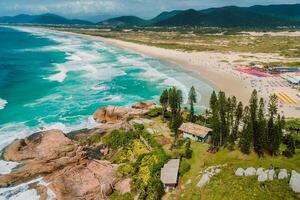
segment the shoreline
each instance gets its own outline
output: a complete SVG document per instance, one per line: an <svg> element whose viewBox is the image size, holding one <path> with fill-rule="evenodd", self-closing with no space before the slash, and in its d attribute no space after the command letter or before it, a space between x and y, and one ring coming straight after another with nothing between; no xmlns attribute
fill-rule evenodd
<svg viewBox="0 0 300 200"><path fill-rule="evenodd" d="M250 75L234 70L237 65L234 65L234 60L251 55L250 53L238 53L230 52L226 53L210 52L185 52L176 50L166 49L114 39L69 32L63 31L67 33L106 43L118 47L160 60L175 64L183 70L192 73L194 73L214 89L224 91L229 96L234 96L245 105L248 105L251 94L254 89L258 90L259 97L263 97L267 101L270 95L279 92L285 92L290 95L295 96L297 91L288 86L283 87L281 84L283 80L277 77L266 77L262 78ZM296 105L284 104L279 101L279 113L284 115L287 117L300 117L300 110L299 100ZM278 58L279 59L284 59L278 55L266 54L257 54L257 57L251 59L266 59L270 60ZM272 86L273 82L279 82L281 86ZM222 61L227 59L231 61L228 63Z"/></svg>
<svg viewBox="0 0 300 200"><path fill-rule="evenodd" d="M254 89L258 90L259 97L263 97L266 101L271 94L281 92L285 92L290 95L295 97L297 91L288 86L282 87L283 79L276 77L261 78L233 70L238 66L252 61L265 60L271 61L285 59L279 55L259 53L255 54L247 53L229 52L225 53L215 52L184 52L182 51L151 46L109 38L99 36L95 36L63 30L52 29L41 27L29 27L38 29L49 30L59 33L67 34L84 38L91 40L105 43L109 45L129 51L132 51L139 54L169 63L174 64L184 71L192 74L209 85L215 90L220 90L226 92L227 96L234 96L245 105L248 105L251 94ZM279 102L279 112L287 117L300 117L300 106L299 102L295 105L286 104ZM245 59L244 63L237 63L235 62L240 59ZM274 86L274 82L280 85Z"/></svg>

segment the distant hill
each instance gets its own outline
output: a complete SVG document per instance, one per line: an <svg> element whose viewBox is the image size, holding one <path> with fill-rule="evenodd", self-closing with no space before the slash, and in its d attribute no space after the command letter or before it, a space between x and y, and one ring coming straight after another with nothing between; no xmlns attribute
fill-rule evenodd
<svg viewBox="0 0 300 200"><path fill-rule="evenodd" d="M100 25L115 26L147 26L197 26L220 27L265 27L288 26L300 26L300 4L287 4L285 5L254 6L250 7L242 7L230 6L218 8L212 8L198 11L191 9L182 11L178 10L167 12L163 12L151 20L144 20L135 16L114 18L99 23Z"/></svg>
<svg viewBox="0 0 300 200"><path fill-rule="evenodd" d="M258 5L250 7L247 9L250 11L266 15L282 18L287 20L298 21L299 23L300 19L300 4L290 4L292 5L287 4L283 4L281 5L276 5L262 6Z"/></svg>
<svg viewBox="0 0 300 200"><path fill-rule="evenodd" d="M135 16L121 16L123 17L119 17L108 19L97 24L102 25L120 26L139 26L146 25L148 21Z"/></svg>
<svg viewBox="0 0 300 200"><path fill-rule="evenodd" d="M26 15L24 14L11 17L6 16L4 17L0 17L0 23L9 23L20 24L18 23L27 24L46 24L65 25L92 25L93 23L84 20L72 19L71 20L54 14L48 13L47 14L37 15Z"/></svg>

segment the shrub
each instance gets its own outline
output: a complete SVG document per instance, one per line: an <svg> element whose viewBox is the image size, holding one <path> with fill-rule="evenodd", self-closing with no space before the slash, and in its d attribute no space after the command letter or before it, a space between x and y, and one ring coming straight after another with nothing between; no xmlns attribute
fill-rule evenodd
<svg viewBox="0 0 300 200"><path fill-rule="evenodd" d="M162 108L155 108L150 110L146 113L146 117L147 116L151 118L157 117L161 115L162 113Z"/></svg>
<svg viewBox="0 0 300 200"><path fill-rule="evenodd" d="M184 159L183 159L180 164L179 171L180 175L183 175L190 170L191 167L189 163L186 163L188 162Z"/></svg>
<svg viewBox="0 0 300 200"><path fill-rule="evenodd" d="M133 125L136 131L143 131L145 128L146 127L142 124L136 123L133 124L135 125Z"/></svg>
<svg viewBox="0 0 300 200"><path fill-rule="evenodd" d="M124 130L120 129L121 130L115 130L113 131L108 135L104 138L104 141L114 149L116 149L120 147L126 146L128 144L133 140L139 138L139 134L133 131L128 131L128 132Z"/></svg>
<svg viewBox="0 0 300 200"><path fill-rule="evenodd" d="M125 177L133 174L135 169L134 168L131 164L124 164L126 165L122 165L118 168L117 175L120 177Z"/></svg>
<svg viewBox="0 0 300 200"><path fill-rule="evenodd" d="M93 135L89 138L89 143L92 144L96 144L101 142L101 139L102 137L100 133L97 133Z"/></svg>

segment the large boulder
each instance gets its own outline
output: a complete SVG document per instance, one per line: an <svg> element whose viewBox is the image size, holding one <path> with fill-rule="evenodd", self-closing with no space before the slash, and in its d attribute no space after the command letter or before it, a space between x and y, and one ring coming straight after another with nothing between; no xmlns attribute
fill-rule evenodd
<svg viewBox="0 0 300 200"><path fill-rule="evenodd" d="M289 184L292 190L297 193L300 193L300 174L293 170L291 174L291 176Z"/></svg>
<svg viewBox="0 0 300 200"><path fill-rule="evenodd" d="M274 169L270 169L269 171L268 169L268 180L272 180L270 181L274 180L275 177L276 179L276 174Z"/></svg>
<svg viewBox="0 0 300 200"><path fill-rule="evenodd" d="M235 171L235 175L238 176L243 176L244 174L244 169L243 168L239 168Z"/></svg>
<svg viewBox="0 0 300 200"><path fill-rule="evenodd" d="M261 168L261 167L257 169L256 172L257 177L258 176L262 174L263 172L264 174L264 168Z"/></svg>
<svg viewBox="0 0 300 200"><path fill-rule="evenodd" d="M95 112L93 116L94 120L98 122L99 123L118 123L124 121L126 121L129 116L141 116L147 112L149 110L139 109L129 108L113 106L106 106L108 107L103 107L99 109Z"/></svg>
<svg viewBox="0 0 300 200"><path fill-rule="evenodd" d="M5 149L3 154L3 158L8 161L19 161L38 158L42 159L43 157L48 158L53 157L57 157L60 152L73 151L73 145L71 140L65 136L63 132L59 130L51 130L48 131L36 133L24 139L16 140L11 144L7 147Z"/></svg>
<svg viewBox="0 0 300 200"><path fill-rule="evenodd" d="M281 169L278 175L278 179L280 179L280 180L288 178L288 174L286 169Z"/></svg>
<svg viewBox="0 0 300 200"><path fill-rule="evenodd" d="M258 175L258 182L264 182L268 180L268 173L263 171Z"/></svg>
<svg viewBox="0 0 300 200"><path fill-rule="evenodd" d="M200 188L207 184L208 183L210 179L209 175L205 173L197 184L196 186Z"/></svg>
<svg viewBox="0 0 300 200"><path fill-rule="evenodd" d="M122 194L129 193L131 190L131 181L133 181L129 178L122 180L116 183L114 189L120 193Z"/></svg>
<svg viewBox="0 0 300 200"><path fill-rule="evenodd" d="M247 176L252 176L256 175L256 169L252 167L247 168L244 172L244 175Z"/></svg>
<svg viewBox="0 0 300 200"><path fill-rule="evenodd" d="M38 177L43 176L44 180L48 183L48 187L54 192L57 200L90 199L96 200L105 199L112 193L116 183L119 181L115 176L118 166L110 163L109 161L89 160L87 154L80 145L66 137L61 131L56 130L52 130L35 134L23 140L17 140L7 147L3 155L5 159L21 162L20 166L9 174L0 176L0 187L5 187L20 184Z"/></svg>

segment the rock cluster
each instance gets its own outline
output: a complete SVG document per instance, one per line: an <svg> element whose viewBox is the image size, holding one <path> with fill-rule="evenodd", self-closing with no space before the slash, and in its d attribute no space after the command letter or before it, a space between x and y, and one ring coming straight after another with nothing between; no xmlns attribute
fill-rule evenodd
<svg viewBox="0 0 300 200"><path fill-rule="evenodd" d="M24 139L16 140L4 150L3 158L8 161L14 161L21 162L22 165L8 174L0 176L0 187L6 187L19 184L43 175L44 180L48 183L48 187L55 193L56 199L103 199L110 195L117 184L120 184L118 179L116 179L114 175L118 167L118 166L107 161L93 160L88 159L85 152L82 147L67 137L60 130L52 130L34 134ZM128 186L124 190L129 191ZM118 190L123 188L118 186Z"/></svg>
<svg viewBox="0 0 300 200"><path fill-rule="evenodd" d="M130 116L136 117L141 116L148 112L148 109L142 109L130 108L114 106L108 106L99 109L95 112L93 116L94 120L98 122L99 123L105 123L114 124L126 121Z"/></svg>
<svg viewBox="0 0 300 200"><path fill-rule="evenodd" d="M204 170L203 174L200 180L197 184L196 186L200 188L207 184L210 180L210 178L211 178L216 175L220 173L221 172L221 168L227 165L225 163L224 165L220 165L208 167L208 168Z"/></svg>
<svg viewBox="0 0 300 200"><path fill-rule="evenodd" d="M286 169L280 169L280 170L277 177L276 173L274 169L269 169L265 170L262 168L254 169L256 168L250 167L246 169L240 168L236 169L235 174L237 176L252 176L256 175L258 178L257 177L258 182L272 181L273 180L276 178L281 179L279 180L286 179L290 176L289 175ZM300 174L293 170L291 174L291 176L289 184L293 191L297 193L300 193Z"/></svg>

